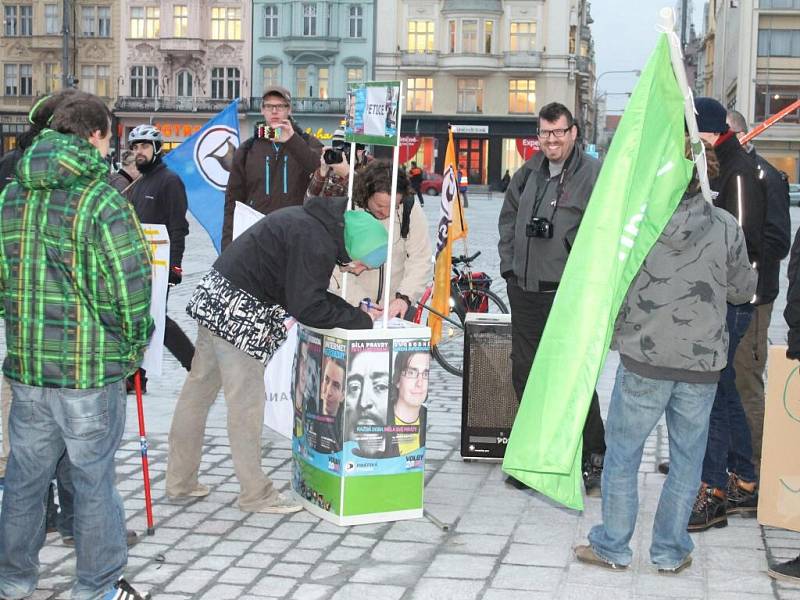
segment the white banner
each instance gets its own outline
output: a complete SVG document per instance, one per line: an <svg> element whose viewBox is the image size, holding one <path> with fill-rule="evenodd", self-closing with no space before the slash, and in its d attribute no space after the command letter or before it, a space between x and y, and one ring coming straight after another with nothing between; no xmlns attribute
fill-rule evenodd
<svg viewBox="0 0 800 600"><path fill-rule="evenodd" d="M152 258L152 284L150 313L155 323L155 329L145 353L141 367L146 370L149 376L162 374L162 367L164 343L164 335L169 268L170 250L170 244L166 226L162 224L150 224L142 223L141 225L145 236L150 246Z"/></svg>

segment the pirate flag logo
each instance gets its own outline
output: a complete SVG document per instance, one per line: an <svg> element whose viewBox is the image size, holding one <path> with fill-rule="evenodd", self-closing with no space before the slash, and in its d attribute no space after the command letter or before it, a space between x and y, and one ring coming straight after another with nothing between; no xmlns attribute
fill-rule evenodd
<svg viewBox="0 0 800 600"><path fill-rule="evenodd" d="M233 128L222 125L217 125L206 130L195 145L194 160L198 170L205 180L212 186L221 191L226 188L230 171L232 167L234 153L239 144L238 134Z"/></svg>

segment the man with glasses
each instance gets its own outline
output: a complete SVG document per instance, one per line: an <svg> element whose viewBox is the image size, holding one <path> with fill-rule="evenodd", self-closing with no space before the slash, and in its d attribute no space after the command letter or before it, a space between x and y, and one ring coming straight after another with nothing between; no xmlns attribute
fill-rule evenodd
<svg viewBox="0 0 800 600"><path fill-rule="evenodd" d="M501 273L506 282L512 314L512 379L517 397L521 401L532 363L537 349L568 257L600 169L600 163L576 147L578 132L571 112L561 103L550 103L542 108L539 114L539 138L541 149L514 174L506 191L498 225L500 237L498 245ZM605 450L604 429L597 395L595 391L583 431L583 474L587 495L600 496L600 480ZM519 487L521 483L509 477L509 482Z"/></svg>
<svg viewBox="0 0 800 600"><path fill-rule="evenodd" d="M287 206L302 205L311 174L319 165L323 146L315 137L303 132L291 117L291 93L281 86L270 86L262 97L261 113L266 121L256 125L254 136L242 143L234 155L226 192L222 240L223 249L231 242L233 230L233 216L236 201L241 202L265 214Z"/></svg>

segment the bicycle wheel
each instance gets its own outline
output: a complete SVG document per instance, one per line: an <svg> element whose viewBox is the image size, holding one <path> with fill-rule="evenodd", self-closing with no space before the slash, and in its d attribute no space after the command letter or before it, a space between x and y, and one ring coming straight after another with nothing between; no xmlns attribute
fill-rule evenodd
<svg viewBox="0 0 800 600"><path fill-rule="evenodd" d="M503 314L507 314L508 310L502 299L492 291L473 288L468 290L461 289L461 298L451 312L452 317L457 317L461 324L460 328L448 322L443 323L442 336L438 344L431 348L432 355L443 368L450 373L459 377L463 376L464 326L466 314L472 312Z"/></svg>

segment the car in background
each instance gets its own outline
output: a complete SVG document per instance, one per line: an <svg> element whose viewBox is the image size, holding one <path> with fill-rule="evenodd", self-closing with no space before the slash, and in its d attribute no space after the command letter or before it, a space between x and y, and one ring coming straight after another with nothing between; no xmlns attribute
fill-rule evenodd
<svg viewBox="0 0 800 600"><path fill-rule="evenodd" d="M790 206L795 205L800 206L800 184L796 183L789 183L789 196Z"/></svg>
<svg viewBox="0 0 800 600"><path fill-rule="evenodd" d="M442 183L443 179L442 175L429 172L423 172L423 180L420 186L420 191L424 194L432 196L436 196L441 194Z"/></svg>

